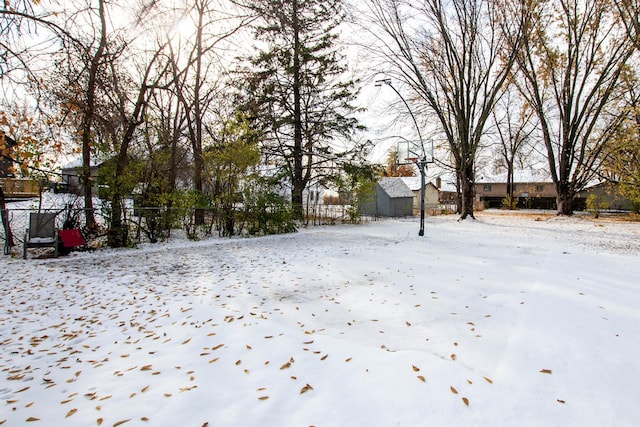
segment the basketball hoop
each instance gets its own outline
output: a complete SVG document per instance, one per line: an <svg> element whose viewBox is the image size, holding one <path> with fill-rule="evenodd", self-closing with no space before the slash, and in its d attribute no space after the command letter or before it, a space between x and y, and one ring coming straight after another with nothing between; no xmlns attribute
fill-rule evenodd
<svg viewBox="0 0 640 427"><path fill-rule="evenodd" d="M411 163L416 163L418 162L418 158L416 157L410 157L403 159L406 161L404 162Z"/></svg>

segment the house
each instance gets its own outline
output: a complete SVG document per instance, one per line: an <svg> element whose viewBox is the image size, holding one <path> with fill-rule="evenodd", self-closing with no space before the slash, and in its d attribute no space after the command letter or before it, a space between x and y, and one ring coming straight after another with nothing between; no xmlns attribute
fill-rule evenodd
<svg viewBox="0 0 640 427"><path fill-rule="evenodd" d="M556 191L553 182L517 182L512 184L513 192L513 197L517 199L517 207L521 208L538 209L556 209ZM481 208L499 208L503 206L503 201L507 194L507 182L476 182L475 186L476 200Z"/></svg>
<svg viewBox="0 0 640 427"><path fill-rule="evenodd" d="M0 178L7 178L14 177L13 173L12 168L14 162L11 154L13 148L17 145L16 141L7 135L0 131Z"/></svg>
<svg viewBox="0 0 640 427"><path fill-rule="evenodd" d="M589 187L577 193L574 199L574 208L577 210L581 210L587 208L587 201L589 197L593 197L597 200L600 209L606 210L627 211L633 211L638 208L631 201L620 193L616 183L604 182Z"/></svg>
<svg viewBox="0 0 640 427"><path fill-rule="evenodd" d="M369 200L360 203L360 213L366 215L392 217L397 217L412 216L413 212L413 207L414 193L401 178L393 177L386 177L379 180L375 187L374 192Z"/></svg>
<svg viewBox="0 0 640 427"><path fill-rule="evenodd" d="M66 192L74 194L81 195L84 193L84 187L81 179L82 173L82 159L78 159L62 167L61 171L62 181L57 187L59 192ZM90 167L90 180L92 184L92 194L97 195L99 194L98 181L98 177L99 171L103 164L92 164Z"/></svg>
<svg viewBox="0 0 640 427"><path fill-rule="evenodd" d="M39 197L42 187L40 181L34 179L24 178L0 178L0 187L2 189L4 196L7 200L17 200L36 197Z"/></svg>
<svg viewBox="0 0 640 427"><path fill-rule="evenodd" d="M24 178L16 178L13 171L14 160L12 156L12 150L18 144L15 140L0 131L0 188L2 188L4 197L8 200L17 200L27 198L36 197L40 194L41 188L41 184L39 180Z"/></svg>
<svg viewBox="0 0 640 427"><path fill-rule="evenodd" d="M413 193L413 208L414 214L421 210L421 177L403 177L401 178L404 182L411 190ZM440 196L438 187L431 182L426 182L424 192L424 208L428 210L437 209L440 203L439 200L439 196Z"/></svg>

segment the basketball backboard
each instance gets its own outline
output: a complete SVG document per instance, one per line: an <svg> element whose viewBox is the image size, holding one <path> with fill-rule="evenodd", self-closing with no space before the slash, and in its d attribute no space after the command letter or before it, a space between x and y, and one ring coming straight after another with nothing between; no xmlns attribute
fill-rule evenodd
<svg viewBox="0 0 640 427"><path fill-rule="evenodd" d="M398 164L411 164L416 163L424 157L424 161L427 163L433 163L433 144L432 140L429 140L424 143L424 152L420 141L399 140L397 144L397 160Z"/></svg>

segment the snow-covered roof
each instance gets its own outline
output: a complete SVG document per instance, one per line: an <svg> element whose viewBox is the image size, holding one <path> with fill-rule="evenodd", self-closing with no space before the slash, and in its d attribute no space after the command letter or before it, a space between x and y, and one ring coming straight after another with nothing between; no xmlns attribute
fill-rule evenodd
<svg viewBox="0 0 640 427"><path fill-rule="evenodd" d="M413 197L413 193L409 187L405 183L402 178L392 177L383 177L379 182L380 187L392 198Z"/></svg>
<svg viewBox="0 0 640 427"><path fill-rule="evenodd" d="M421 186L421 177L419 176L415 176L411 177L401 177L400 179L413 191L419 191Z"/></svg>
<svg viewBox="0 0 640 427"><path fill-rule="evenodd" d="M421 179L420 175L415 177L401 177L401 178L406 185L413 191L419 191L421 186ZM436 184L428 179L426 179L425 183L425 187L430 185L428 184L430 184L437 188Z"/></svg>
<svg viewBox="0 0 640 427"><path fill-rule="evenodd" d="M83 161L82 157L80 157L72 160L68 163L61 166L61 170L79 168L83 166ZM93 167L98 166L104 162L102 159L97 159L93 157L92 157L90 161L90 166Z"/></svg>
<svg viewBox="0 0 640 427"><path fill-rule="evenodd" d="M551 182L550 174L545 170L538 169L538 170L529 169L525 170L514 170L514 183L548 182ZM476 183L507 183L507 175L506 171L501 173L485 173L479 174L476 178Z"/></svg>

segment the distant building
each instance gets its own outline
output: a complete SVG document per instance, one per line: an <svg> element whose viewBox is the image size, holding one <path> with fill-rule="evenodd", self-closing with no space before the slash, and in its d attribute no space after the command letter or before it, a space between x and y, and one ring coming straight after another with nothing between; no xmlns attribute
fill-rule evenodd
<svg viewBox="0 0 640 427"><path fill-rule="evenodd" d="M574 208L577 210L581 210L587 208L587 201L590 196L596 197L599 205L602 210L626 211L632 211L637 208L631 200L620 194L617 183L603 182L584 189L576 194L574 201Z"/></svg>
<svg viewBox="0 0 640 427"><path fill-rule="evenodd" d="M542 209L556 209L556 193L554 184L551 182L517 182L512 184L513 193L513 197L517 199L517 208ZM476 200L479 205L484 208L499 208L503 206L503 201L507 195L507 182L476 182L475 186Z"/></svg>
<svg viewBox="0 0 640 427"><path fill-rule="evenodd" d="M79 195L84 194L84 187L81 180L82 172L82 160L79 159L62 167L61 171L62 181L58 186L58 192L66 192ZM99 194L98 181L98 173L103 164L93 164L90 168L90 179L92 186L92 194L97 195Z"/></svg>
<svg viewBox="0 0 640 427"><path fill-rule="evenodd" d="M415 215L421 208L421 177L417 176L418 177L403 177L401 178L413 193L413 210ZM430 210L437 209L440 204L439 198L440 195L438 187L431 182L425 182L425 189L424 193L425 197L424 205L425 209Z"/></svg>
<svg viewBox="0 0 640 427"><path fill-rule="evenodd" d="M384 177L376 185L371 199L361 203L359 207L361 214L374 216L391 217L404 217L413 215L413 209L414 193L401 178Z"/></svg>
<svg viewBox="0 0 640 427"><path fill-rule="evenodd" d="M27 198L36 197L40 194L41 188L41 184L38 180L26 178L16 178L13 172L14 161L13 156L13 148L18 144L14 139L1 132L0 137L3 140L0 143L0 188L2 188L4 197L8 200L18 200Z"/></svg>
<svg viewBox="0 0 640 427"><path fill-rule="evenodd" d="M10 178L15 176L12 171L13 163L14 163L12 155L13 148L17 145L16 141L4 133L0 133L0 178Z"/></svg>

